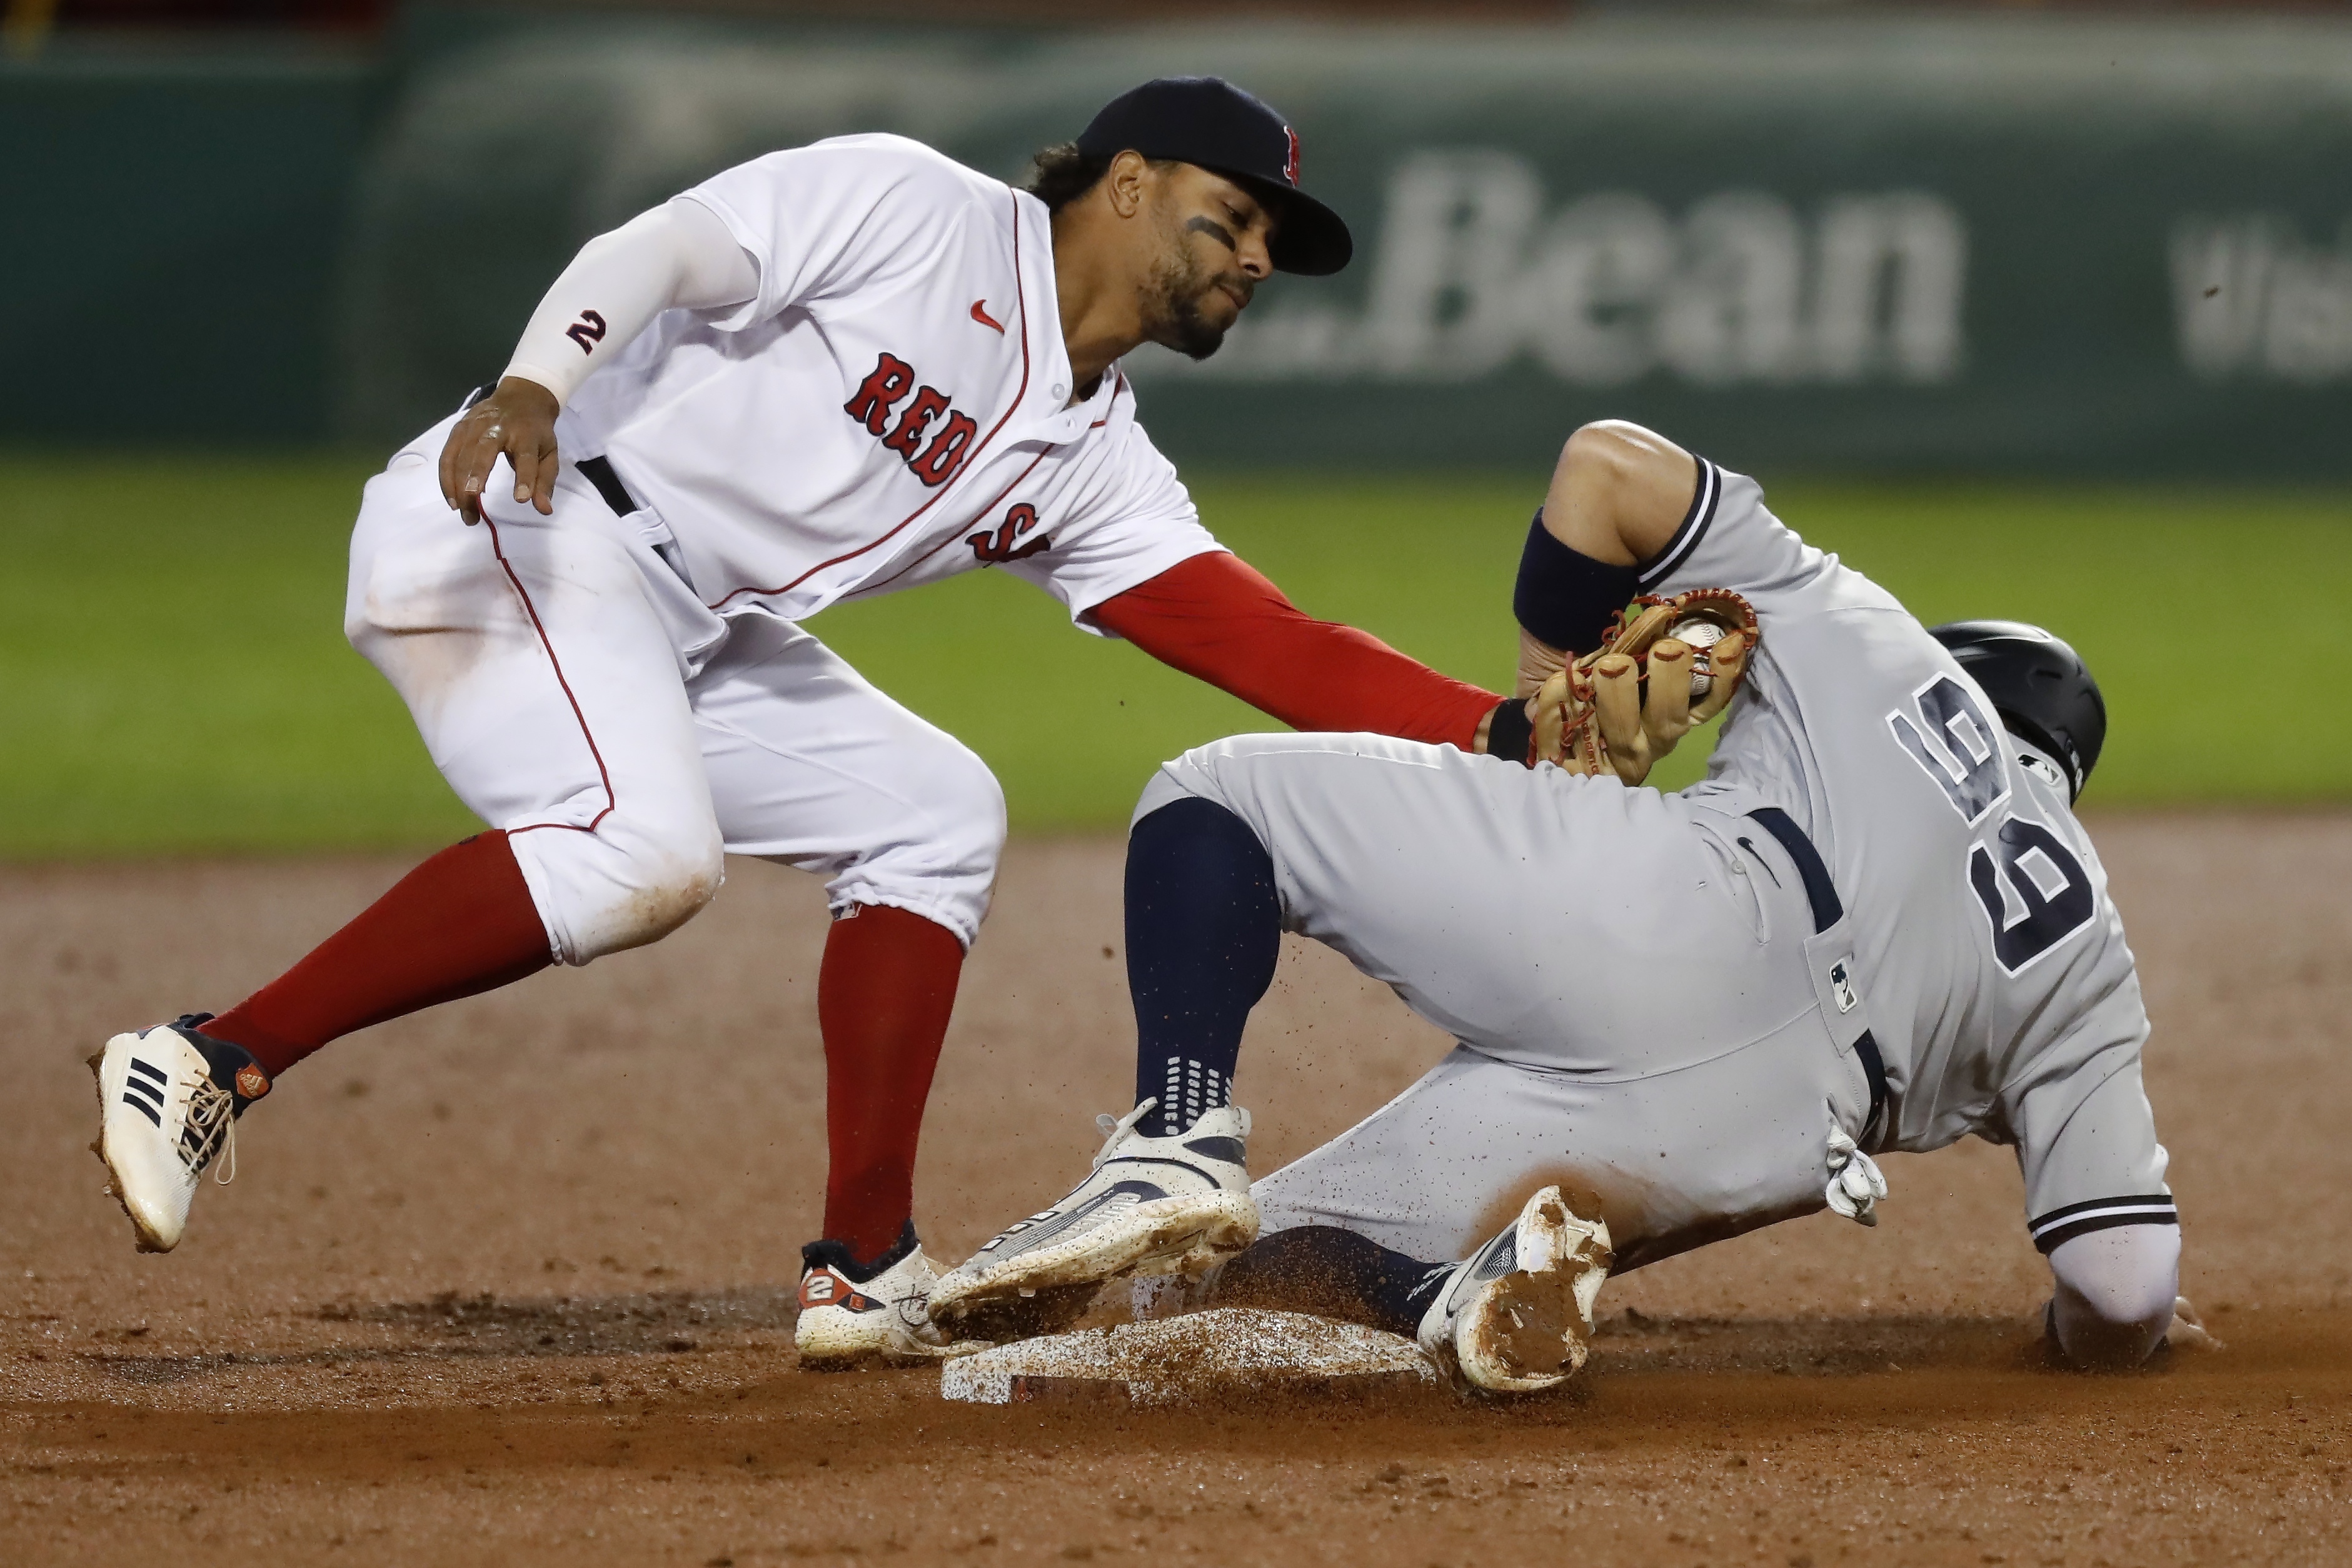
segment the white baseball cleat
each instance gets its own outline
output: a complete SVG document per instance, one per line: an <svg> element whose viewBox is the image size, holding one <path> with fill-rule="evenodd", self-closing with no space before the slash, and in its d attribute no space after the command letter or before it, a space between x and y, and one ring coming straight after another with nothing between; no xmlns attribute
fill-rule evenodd
<svg viewBox="0 0 2352 1568"><path fill-rule="evenodd" d="M247 1105L268 1092L270 1079L242 1047L199 1035L196 1027L212 1016L187 1015L172 1024L117 1036L88 1061L96 1075L101 1118L100 1138L90 1146L110 1171L110 1189L133 1224L137 1247L142 1252L167 1253L180 1242L200 1176L217 1156L226 1153L219 1179L224 1185L235 1173L234 1124Z"/></svg>
<svg viewBox="0 0 2352 1568"><path fill-rule="evenodd" d="M1423 1349L1469 1387L1490 1393L1530 1393L1559 1386L1581 1368L1588 1357L1594 1301L1614 1258L1606 1221L1580 1219L1571 1212L1556 1184L1533 1194L1516 1222L1448 1275L1421 1321L1417 1338Z"/></svg>
<svg viewBox="0 0 2352 1568"><path fill-rule="evenodd" d="M844 1245L828 1239L804 1246L794 1338L803 1369L828 1371L871 1364L916 1365L986 1348L981 1341L952 1344L931 1324L926 1306L939 1271L915 1240L910 1227L899 1246L872 1270L856 1268Z"/></svg>
<svg viewBox="0 0 2352 1568"><path fill-rule="evenodd" d="M1231 1105L1210 1111L1181 1134L1156 1139L1135 1131L1136 1124L1158 1101L1148 1098L1124 1119L1097 1118L1107 1138L1087 1178L1057 1204L1011 1226L937 1282L930 1298L930 1317L946 1330L995 1335L986 1321L1009 1312L1017 1321L1019 1302L1043 1292L1090 1296L1095 1287L1119 1277L1176 1274L1192 1277L1251 1245L1259 1225L1244 1162L1249 1113Z"/></svg>

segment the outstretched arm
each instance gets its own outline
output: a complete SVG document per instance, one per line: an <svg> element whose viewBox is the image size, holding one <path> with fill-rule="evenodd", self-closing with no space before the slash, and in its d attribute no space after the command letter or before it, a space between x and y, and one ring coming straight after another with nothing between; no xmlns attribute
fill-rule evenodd
<svg viewBox="0 0 2352 1568"><path fill-rule="evenodd" d="M479 520L481 490L499 457L508 458L515 475L514 499L550 513L558 462L554 424L562 405L590 374L623 350L663 310L675 308L708 309L739 304L751 298L760 284L757 266L718 216L698 202L681 198L644 214L622 227L591 240L554 283L533 314L497 388L463 415L445 446L439 472L446 500L471 523Z"/></svg>
<svg viewBox="0 0 2352 1568"><path fill-rule="evenodd" d="M2054 1288L2044 1322L2056 1353L2069 1364L2091 1370L2126 1370L2138 1366L2174 1329L2177 1309L2187 1321L2184 1338L2201 1334L2178 1294L2182 1237L2178 1208L2164 1182L2169 1158L2157 1138L2153 1112L2143 1088L2138 1048L2147 1030L2136 984L2117 988L2083 1020L2080 1029L2111 1036L2118 1043L2069 1063L2073 1041L2053 1042L2022 1081L2003 1093L2004 1112L2025 1179L2029 1231L2050 1263Z"/></svg>
<svg viewBox="0 0 2352 1568"><path fill-rule="evenodd" d="M1530 697L1570 656L1592 651L1612 616L1633 596L1637 568L1664 549L1688 511L1698 478L1696 458L1668 440L1628 421L1603 421L1582 426L1570 437L1561 454L1523 556L1513 605L1521 626L1517 696Z"/></svg>
<svg viewBox="0 0 2352 1568"><path fill-rule="evenodd" d="M1093 620L1165 662L1219 687L1300 730L1373 731L1487 752L1492 723L1517 702L1441 675L1358 629L1306 616L1265 578L1231 554L1201 554L1095 607ZM1633 595L1636 563L1663 551L1688 510L1697 474L1696 459L1664 438L1627 423L1586 426L1570 438L1555 470L1539 524L1550 557L1566 558L1570 605L1561 604L1557 570L1533 583L1524 563L1517 599L1523 626L1534 616L1538 631L1523 631L1519 699L1530 695L1574 642L1549 647L1537 634L1559 627L1563 607L1572 622L1591 621L1592 637ZM1508 753L1524 757L1528 731L1523 714Z"/></svg>
<svg viewBox="0 0 2352 1568"><path fill-rule="evenodd" d="M2129 1370L2141 1364L2172 1328L2178 1300L2180 1233L2177 1225L2144 1225L2084 1233L2059 1244L2048 1254L2055 1286L2046 1324L2061 1356L2071 1365L2092 1370Z"/></svg>
<svg viewBox="0 0 2352 1568"><path fill-rule="evenodd" d="M1496 694L1442 675L1357 628L1310 617L1292 605L1273 583L1230 553L1216 552L1193 556L1136 587L1106 600L1090 613L1094 621L1172 667L1207 681L1304 731L1373 731L1472 751Z"/></svg>
<svg viewBox="0 0 2352 1568"><path fill-rule="evenodd" d="M1542 508L1530 526L1514 590L1513 609L1520 629L1514 697L1497 706L1482 730L1482 750L1528 760L1536 753L1537 696L1570 659L1597 651L1617 615L1638 592L1641 567L1666 549L1691 509L1700 476L1696 458L1663 437L1626 421L1603 421L1580 427L1564 446Z"/></svg>

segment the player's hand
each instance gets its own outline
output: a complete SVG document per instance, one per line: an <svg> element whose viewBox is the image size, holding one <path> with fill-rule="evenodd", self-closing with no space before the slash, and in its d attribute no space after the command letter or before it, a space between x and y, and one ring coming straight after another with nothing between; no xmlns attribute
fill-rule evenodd
<svg viewBox="0 0 2352 1568"><path fill-rule="evenodd" d="M2166 1337L2175 1350L2189 1349L2218 1351L2226 1348L2203 1323L2200 1316L2186 1297L2177 1295L2172 1320Z"/></svg>
<svg viewBox="0 0 2352 1568"><path fill-rule="evenodd" d="M440 457L440 484L446 501L469 525L480 521L482 492L499 457L508 458L515 477L513 500L532 504L541 514L551 514L552 493L560 466L554 426L561 407L553 393L528 379L510 376L503 378L490 395L466 411L453 429Z"/></svg>

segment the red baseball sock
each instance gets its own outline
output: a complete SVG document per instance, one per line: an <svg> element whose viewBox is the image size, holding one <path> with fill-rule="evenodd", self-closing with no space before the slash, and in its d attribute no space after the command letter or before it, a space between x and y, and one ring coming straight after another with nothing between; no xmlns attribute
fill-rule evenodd
<svg viewBox="0 0 2352 1568"><path fill-rule="evenodd" d="M203 1027L205 1034L245 1047L272 1078L341 1035L437 1004L502 986L551 964L549 937L502 830L472 837L429 858L365 910L276 980Z"/></svg>
<svg viewBox="0 0 2352 1568"><path fill-rule="evenodd" d="M827 1069L828 1174L824 1236L845 1244L860 1263L875 1258L897 1243L910 1215L912 1175L923 1112L956 993L964 950L955 935L929 920L896 907L870 904L832 925L820 969L818 1007Z"/></svg>

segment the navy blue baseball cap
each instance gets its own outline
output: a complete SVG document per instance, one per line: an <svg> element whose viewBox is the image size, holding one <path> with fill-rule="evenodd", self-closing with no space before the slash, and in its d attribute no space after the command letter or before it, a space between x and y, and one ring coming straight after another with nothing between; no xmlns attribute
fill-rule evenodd
<svg viewBox="0 0 2352 1568"><path fill-rule="evenodd" d="M1281 217L1269 251L1276 269L1316 277L1340 271L1352 258L1352 236L1339 215L1298 188L1299 142L1297 135L1277 112L1253 95L1218 77L1178 77L1151 80L1113 100L1097 113L1076 141L1081 153L1105 160L1129 149L1148 158L1189 163L1243 183Z"/></svg>

